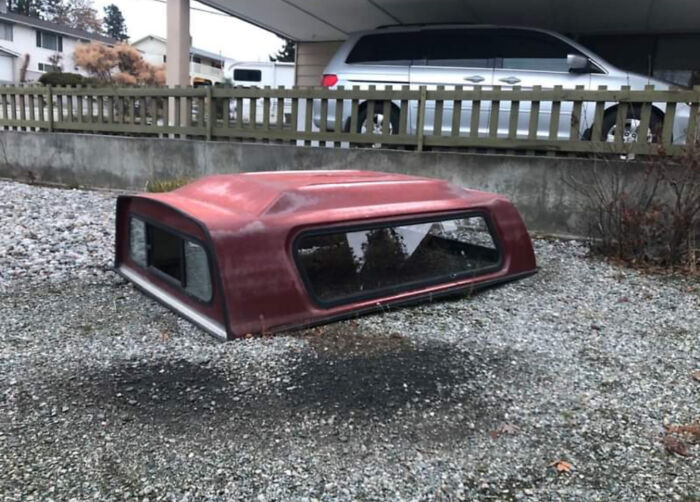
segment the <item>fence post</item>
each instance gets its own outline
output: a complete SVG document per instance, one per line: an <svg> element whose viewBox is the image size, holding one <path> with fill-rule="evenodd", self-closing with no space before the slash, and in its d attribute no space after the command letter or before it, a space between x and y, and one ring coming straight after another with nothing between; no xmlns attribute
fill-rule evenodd
<svg viewBox="0 0 700 502"><path fill-rule="evenodd" d="M213 101L213 97L212 86L208 85L206 88L207 110L208 120L207 125L206 140L211 142L212 137L215 119Z"/></svg>
<svg viewBox="0 0 700 502"><path fill-rule="evenodd" d="M427 95L427 91L426 86L420 86L420 92L418 106L417 129L417 151L420 152L423 150L424 133L425 119L425 112Z"/></svg>
<svg viewBox="0 0 700 502"><path fill-rule="evenodd" d="M54 118L53 97L52 86L48 84L47 88L47 92L48 124L48 131L53 133L54 125Z"/></svg>

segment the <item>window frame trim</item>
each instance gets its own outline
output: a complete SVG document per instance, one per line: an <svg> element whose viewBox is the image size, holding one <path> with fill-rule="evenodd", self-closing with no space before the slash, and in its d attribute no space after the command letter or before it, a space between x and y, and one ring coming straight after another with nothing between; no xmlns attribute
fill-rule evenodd
<svg viewBox="0 0 700 502"><path fill-rule="evenodd" d="M53 51L59 53L63 53L63 35L58 33L46 30L38 29L36 30L37 36L37 47L47 50ZM56 37L56 48L54 49L43 46L44 40L44 35L51 35Z"/></svg>
<svg viewBox="0 0 700 502"><path fill-rule="evenodd" d="M138 212L129 211L127 219L127 251L126 255L131 263L133 263L137 269L153 275L157 278L165 282L199 303L206 306L213 306L216 294L212 263L213 263L211 251L204 241L166 225L160 223ZM157 268L151 264L151 250L149 225L159 228L162 231L168 232L179 238L181 242L180 246L181 268L182 279L180 281ZM201 246L205 253L207 260L207 265L211 287L211 294L209 299L205 300L193 294L186 290L186 274L185 251L184 252L185 241L189 241ZM133 218L140 219L146 226L146 265L145 267L136 262L131 255L131 237L130 226Z"/></svg>
<svg viewBox="0 0 700 502"><path fill-rule="evenodd" d="M317 226L297 231L291 242L291 255L298 275L301 279L308 297L317 306L324 309L349 305L359 302L374 299L378 305L385 298L409 291L458 281L502 270L504 263L504 248L488 211L480 209L443 213L438 213L428 216L415 215L415 217L391 219L379 219L372 222L340 222L331 226ZM455 275L455 277L443 276L426 280L414 281L371 291L328 300L324 300L317 296L306 271L301 262L298 251L300 242L304 237L330 234L355 232L369 229L386 228L432 222L446 221L452 219L467 218L475 216L482 217L488 229L498 255L498 260L496 264L476 270L462 272Z"/></svg>
<svg viewBox="0 0 700 502"><path fill-rule="evenodd" d="M0 24L4 25L1 29L5 30L9 27L10 38L4 38L0 37L0 40L3 40L9 42L14 42L14 25L16 24L6 20L2 20L1 19Z"/></svg>

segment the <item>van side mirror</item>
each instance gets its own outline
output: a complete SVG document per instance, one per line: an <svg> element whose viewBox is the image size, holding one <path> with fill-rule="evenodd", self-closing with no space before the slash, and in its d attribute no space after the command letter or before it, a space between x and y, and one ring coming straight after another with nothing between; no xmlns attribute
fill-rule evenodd
<svg viewBox="0 0 700 502"><path fill-rule="evenodd" d="M567 63L569 67L569 71L573 73L586 73L590 68L590 64L589 59L583 56L576 54L567 54Z"/></svg>

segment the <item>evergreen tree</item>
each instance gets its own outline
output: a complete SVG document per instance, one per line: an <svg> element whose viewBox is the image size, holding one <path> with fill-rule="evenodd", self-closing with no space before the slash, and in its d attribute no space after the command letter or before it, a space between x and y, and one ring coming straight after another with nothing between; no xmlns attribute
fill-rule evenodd
<svg viewBox="0 0 700 502"><path fill-rule="evenodd" d="M64 11L66 10L63 0L44 0L41 2L42 18L51 21L60 16L64 15Z"/></svg>
<svg viewBox="0 0 700 502"><path fill-rule="evenodd" d="M295 62L295 45L293 41L288 39L284 39L284 45L276 54L269 56L270 62Z"/></svg>
<svg viewBox="0 0 700 502"><path fill-rule="evenodd" d="M118 6L114 4L111 4L103 8L105 14L103 22L106 35L118 40L124 41L128 39L126 24L122 13Z"/></svg>
<svg viewBox="0 0 700 502"><path fill-rule="evenodd" d="M8 0L7 5L9 11L24 15L38 18L42 18L43 10L43 0Z"/></svg>

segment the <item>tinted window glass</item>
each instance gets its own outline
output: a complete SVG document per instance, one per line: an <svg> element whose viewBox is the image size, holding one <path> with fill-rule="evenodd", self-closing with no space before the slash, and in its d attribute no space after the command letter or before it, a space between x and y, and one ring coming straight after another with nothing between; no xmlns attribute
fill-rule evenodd
<svg viewBox="0 0 700 502"><path fill-rule="evenodd" d="M467 67L472 68L493 68L492 51L487 33L483 30L463 30L451 29L449 30L427 30L422 34L427 54L427 64L433 66Z"/></svg>
<svg viewBox="0 0 700 502"><path fill-rule="evenodd" d="M496 66L507 69L566 72L570 69L567 62L567 54L579 54L581 53L563 41L547 34L522 30L492 30L492 48L497 61Z"/></svg>
<svg viewBox="0 0 700 502"><path fill-rule="evenodd" d="M445 282L494 267L500 262L500 256L489 229L483 217L472 216L396 226L380 226L358 230L303 235L297 242L296 254L299 267L306 277L313 296L325 303L340 303L359 297L372 297L429 283Z"/></svg>
<svg viewBox="0 0 700 502"><path fill-rule="evenodd" d="M406 65L410 64L412 60L422 58L419 40L418 32L411 32L407 33L390 33L366 35L360 38L346 59L346 63L366 63L396 65Z"/></svg>
<svg viewBox="0 0 700 502"><path fill-rule="evenodd" d="M233 79L237 81L260 82L262 79L262 75L261 70L249 69L235 69L233 75Z"/></svg>
<svg viewBox="0 0 700 502"><path fill-rule="evenodd" d="M129 255L136 264L145 268L152 267L167 275L175 281L189 294L203 301L211 300L213 292L209 262L207 253L201 245L162 228L147 223L136 217L131 217L129 223Z"/></svg>
<svg viewBox="0 0 700 502"><path fill-rule="evenodd" d="M173 278L182 282L182 240L173 234L157 227L149 226L150 233L149 237L150 251L150 265Z"/></svg>

